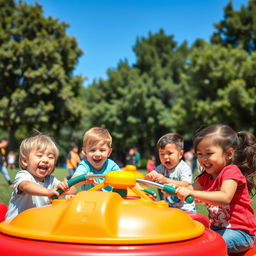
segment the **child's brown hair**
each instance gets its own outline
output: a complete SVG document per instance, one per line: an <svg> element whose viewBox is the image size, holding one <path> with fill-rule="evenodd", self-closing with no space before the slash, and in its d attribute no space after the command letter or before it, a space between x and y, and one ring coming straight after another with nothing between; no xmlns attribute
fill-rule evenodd
<svg viewBox="0 0 256 256"><path fill-rule="evenodd" d="M104 128L98 127L94 127L85 132L85 133L83 137L83 147L90 146L97 142L102 141L107 144L110 149L112 145L112 138L108 130Z"/></svg>

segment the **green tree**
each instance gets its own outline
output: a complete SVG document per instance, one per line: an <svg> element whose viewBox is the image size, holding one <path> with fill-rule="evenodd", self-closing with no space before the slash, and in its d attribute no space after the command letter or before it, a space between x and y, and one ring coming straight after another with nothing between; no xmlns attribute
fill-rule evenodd
<svg viewBox="0 0 256 256"><path fill-rule="evenodd" d="M39 4L31 5L21 2L16 4L14 0L5 0L0 2L0 110L0 126L4 129L8 129L11 142L13 142L16 131L19 130L29 131L33 128L40 130L52 131L57 135L63 126L73 126L79 123L82 113L82 104L79 95L82 85L83 78L79 76L74 76L73 71L82 52L78 47L76 40L65 33L68 26L66 23L59 23L57 19L43 17L43 12L42 8Z"/></svg>
<svg viewBox="0 0 256 256"><path fill-rule="evenodd" d="M108 71L108 79L93 83L87 90L86 97L88 104L91 125L99 125L108 128L113 136L113 145L118 154L124 155L131 146L138 146L141 152L146 153L153 149L158 138L165 133L171 130L173 126L173 121L169 118L172 107L175 103L177 97L183 95L179 88L180 74L183 68L188 50L185 42L178 47L172 36L167 36L161 29L160 32L155 34L149 33L148 38L144 38L138 39L133 49L137 55L137 60L133 67L129 66L127 62L122 61L118 64L117 69Z"/></svg>
<svg viewBox="0 0 256 256"><path fill-rule="evenodd" d="M217 31L212 35L211 40L213 43L220 44L224 46L230 45L233 47L241 47L247 51L250 52L254 51L256 48L256 0L248 0L248 6L242 5L241 9L237 11L234 10L232 1L230 1L224 9L224 19L218 23L215 24Z"/></svg>
<svg viewBox="0 0 256 256"><path fill-rule="evenodd" d="M135 65L140 71L140 73L148 73L154 80L155 85L159 81L159 76L163 79L169 79L171 78L174 83L178 84L180 81L180 75L182 72L184 67L184 63L188 54L190 50L188 47L186 42L183 42L179 47L176 42L173 35L166 35L163 29L160 29L159 33L153 34L150 31L147 38L142 37L137 39L134 47L133 48L137 58L137 61Z"/></svg>
<svg viewBox="0 0 256 256"><path fill-rule="evenodd" d="M256 75L255 67L256 63L256 53L254 52L250 55L245 51L241 49L226 48L219 45L210 45L205 43L204 47L199 48L195 48L189 57L190 63L187 68L186 81L187 87L184 87L188 92L185 97L180 98L172 113L172 118L176 120L176 124L183 127L183 132L188 134L196 130L201 126L207 125L218 122L222 123L226 123L230 125L235 129L239 130L244 129L255 131L256 127L255 117L256 105L256 88L255 79L251 79Z"/></svg>

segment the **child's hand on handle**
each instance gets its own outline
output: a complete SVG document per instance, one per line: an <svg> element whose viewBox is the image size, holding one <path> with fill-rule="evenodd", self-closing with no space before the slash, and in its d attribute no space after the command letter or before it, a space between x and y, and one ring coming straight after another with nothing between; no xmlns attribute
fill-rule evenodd
<svg viewBox="0 0 256 256"><path fill-rule="evenodd" d="M155 179L155 181L162 184L166 184L168 180L164 175L158 173Z"/></svg>
<svg viewBox="0 0 256 256"><path fill-rule="evenodd" d="M165 184L172 187L174 187L175 189L179 186L178 185L172 182L169 182Z"/></svg>
<svg viewBox="0 0 256 256"><path fill-rule="evenodd" d="M148 180L159 183L164 184L166 184L168 180L165 176L155 171L152 171L146 175L145 178Z"/></svg>
<svg viewBox="0 0 256 256"><path fill-rule="evenodd" d="M191 195L191 193L192 191L186 187L180 186L181 187L177 187L176 190L176 194L179 199L184 200L190 195Z"/></svg>
<svg viewBox="0 0 256 256"><path fill-rule="evenodd" d="M47 194L49 195L47 195L50 200L54 199L51 197L55 196L59 197L60 194L59 193L57 190L56 186L55 188L51 189L48 189L48 193Z"/></svg>
<svg viewBox="0 0 256 256"><path fill-rule="evenodd" d="M152 171L145 176L145 179L148 180L153 181L155 176L156 171L152 170L154 171Z"/></svg>
<svg viewBox="0 0 256 256"><path fill-rule="evenodd" d="M52 189L49 189L48 192L48 197L50 200L52 196L57 195L55 196L60 196L60 193L56 190L60 189L64 192L67 192L65 191L69 190L69 185L68 187L67 181L62 181L64 182L61 182Z"/></svg>
<svg viewBox="0 0 256 256"><path fill-rule="evenodd" d="M98 184L95 180L94 178L87 178L85 182L86 183L97 185ZM93 173L91 172L86 175L88 176L93 175Z"/></svg>
<svg viewBox="0 0 256 256"><path fill-rule="evenodd" d="M64 192L69 189L69 187L67 181L66 180L61 182L56 186L56 189L60 189L64 191L62 192Z"/></svg>
<svg viewBox="0 0 256 256"><path fill-rule="evenodd" d="M159 182L157 180L160 174L154 170L152 171L145 176L145 179L155 182Z"/></svg>

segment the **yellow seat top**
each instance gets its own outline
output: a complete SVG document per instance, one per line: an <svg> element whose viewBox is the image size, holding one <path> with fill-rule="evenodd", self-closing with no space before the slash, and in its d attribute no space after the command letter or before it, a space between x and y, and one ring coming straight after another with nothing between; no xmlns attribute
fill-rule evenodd
<svg viewBox="0 0 256 256"><path fill-rule="evenodd" d="M187 240L201 235L204 231L204 226L200 223L194 220L187 213L175 208L169 208L167 203L163 201L156 202L142 199L134 200L127 200L122 198L118 193L112 192L90 191L81 191L74 198L67 200L53 200L52 205L39 208L28 209L13 219L0 223L0 232L19 237L39 240L65 242L95 244L141 244L169 242Z"/></svg>

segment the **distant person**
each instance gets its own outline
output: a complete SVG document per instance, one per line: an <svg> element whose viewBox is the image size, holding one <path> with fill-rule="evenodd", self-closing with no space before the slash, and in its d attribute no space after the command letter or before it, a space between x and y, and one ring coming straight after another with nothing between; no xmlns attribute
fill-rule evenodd
<svg viewBox="0 0 256 256"><path fill-rule="evenodd" d="M6 215L6 219L11 219L27 209L37 207L39 207L50 204L50 198L54 195L60 196L56 189L61 189L67 193L74 193L74 190L68 188L68 185L65 181L61 183L58 179L51 175L54 170L59 153L58 149L53 141L49 136L43 134L39 134L23 140L20 146L19 164L22 171L17 172L14 183L13 190Z"/></svg>
<svg viewBox="0 0 256 256"><path fill-rule="evenodd" d="M189 149L191 150L185 152L184 155L185 162L192 168L193 157L194 157L193 149Z"/></svg>
<svg viewBox="0 0 256 256"><path fill-rule="evenodd" d="M6 180L10 187L12 187L13 184L9 175L7 168L6 152L6 148L8 145L8 140L5 138L4 138L0 140L0 171L2 174L5 180Z"/></svg>
<svg viewBox="0 0 256 256"><path fill-rule="evenodd" d="M126 156L126 165L135 165L134 156L135 152L134 148L130 148Z"/></svg>
<svg viewBox="0 0 256 256"><path fill-rule="evenodd" d="M16 156L14 152L15 151L10 151L7 156L8 168L10 169L14 169L16 166Z"/></svg>
<svg viewBox="0 0 256 256"><path fill-rule="evenodd" d="M71 148L68 154L67 153L66 164L66 168L68 169L69 175L67 176L67 180L69 180L74 174L77 167L81 160L80 159L78 152L78 147L75 143L71 143Z"/></svg>
<svg viewBox="0 0 256 256"><path fill-rule="evenodd" d="M120 168L123 168L125 166L121 159L116 159L115 161Z"/></svg>
<svg viewBox="0 0 256 256"><path fill-rule="evenodd" d="M219 124L214 124L203 129L196 133L194 137L194 150L197 155L200 165L204 170L190 187L178 187L176 191L179 198L183 199L190 195L196 199L206 203L211 225L210 228L220 234L226 242L228 254L234 253L241 253L253 247L256 231L256 221L252 205L252 201L250 195L255 195L255 187L256 159L255 155L256 149L256 139L253 134L246 132L235 132L230 126Z"/></svg>
<svg viewBox="0 0 256 256"><path fill-rule="evenodd" d="M119 171L120 167L114 161L109 158L112 152L112 138L108 130L104 128L98 127L94 127L85 132L83 139L83 153L86 158L80 162L73 176L74 177L84 174L87 175L95 174L99 174L104 175L111 171ZM92 180L88 180L77 185L84 183L86 183L82 185L82 190L87 190L95 186L95 182L97 184L103 182L105 178L96 178ZM112 189L109 185L101 190L106 191L111 191Z"/></svg>
<svg viewBox="0 0 256 256"><path fill-rule="evenodd" d="M140 152L139 152L137 147L134 147L134 153L133 157L134 165L138 168L142 167L141 166L141 156Z"/></svg>
<svg viewBox="0 0 256 256"><path fill-rule="evenodd" d="M146 168L148 172L150 172L154 170L155 170L156 166L156 159L154 155L151 155L150 159L147 161Z"/></svg>
<svg viewBox="0 0 256 256"><path fill-rule="evenodd" d="M156 167L155 171L152 171L146 175L146 179L163 184L178 186L177 185L189 186L192 182L192 171L189 165L184 161L182 159L184 151L183 152L184 143L183 138L177 133L168 133L163 136L158 140L157 144L157 148L161 164ZM195 203L189 204L184 201L179 200L175 195L169 196L164 196L165 200L168 202L170 207L179 208L186 211L191 211L195 212ZM160 196L161 199L161 193Z"/></svg>
<svg viewBox="0 0 256 256"><path fill-rule="evenodd" d="M197 173L198 171L198 164L197 157L194 153L194 149L192 147L190 150L184 153L184 157L185 161L189 164L192 170L192 174Z"/></svg>

